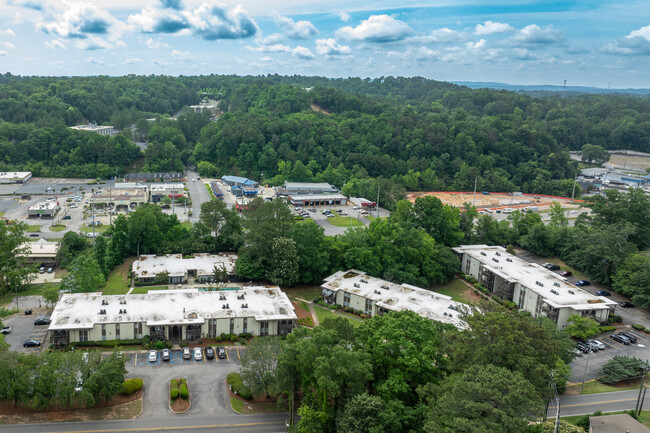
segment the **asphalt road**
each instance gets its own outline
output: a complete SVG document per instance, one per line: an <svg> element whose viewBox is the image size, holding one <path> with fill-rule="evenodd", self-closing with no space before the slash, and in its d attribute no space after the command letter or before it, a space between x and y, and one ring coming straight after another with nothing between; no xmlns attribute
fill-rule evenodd
<svg viewBox="0 0 650 433"><path fill-rule="evenodd" d="M560 415L565 416L591 414L598 410L605 412L609 412L627 410L635 408L639 390L632 390L630 391L624 391L585 395L560 396ZM650 408L650 395L647 395L644 401L644 409ZM556 411L555 404L549 407L548 416L554 415Z"/></svg>
<svg viewBox="0 0 650 433"><path fill-rule="evenodd" d="M200 214L201 204L204 202L210 201L210 196L203 181L196 180L192 183L192 179L198 179L198 172L187 170L187 179L186 185L188 188L192 201L192 216L189 221L195 222L200 220Z"/></svg>

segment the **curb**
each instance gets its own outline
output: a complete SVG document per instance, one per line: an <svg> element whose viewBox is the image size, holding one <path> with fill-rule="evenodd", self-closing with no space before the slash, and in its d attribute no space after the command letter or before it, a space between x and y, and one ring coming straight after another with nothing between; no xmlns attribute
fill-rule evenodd
<svg viewBox="0 0 650 433"><path fill-rule="evenodd" d="M140 413L133 418L131 419L136 419L140 417L143 413L144 411L144 407L145 401L144 396L145 382L143 378L143 385L141 389L142 390L142 394L141 396L142 402L141 409Z"/></svg>

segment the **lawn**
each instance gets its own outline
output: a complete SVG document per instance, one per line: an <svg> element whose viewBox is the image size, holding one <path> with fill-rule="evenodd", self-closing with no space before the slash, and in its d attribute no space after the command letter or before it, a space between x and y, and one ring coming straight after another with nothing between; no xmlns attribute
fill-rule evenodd
<svg viewBox="0 0 650 433"><path fill-rule="evenodd" d="M457 278L453 278L452 280L444 284L440 285L435 285L431 287L432 291L451 297L454 301L463 303L467 303L471 301L471 299L468 299L464 292L466 292L469 288L464 282Z"/></svg>
<svg viewBox="0 0 650 433"><path fill-rule="evenodd" d="M341 317L345 318L349 321L351 325L355 327L361 325L361 320L356 320L346 315L342 314L338 314L326 308L322 307L318 305L314 305L314 308L319 321L320 323L327 318L334 318Z"/></svg>
<svg viewBox="0 0 650 433"><path fill-rule="evenodd" d="M26 231L29 232L40 232L41 230L41 225L27 225Z"/></svg>
<svg viewBox="0 0 650 433"><path fill-rule="evenodd" d="M320 297L322 293L322 288L318 286L299 286L292 288L287 288L283 289L287 296L291 298L301 298L310 301L317 297Z"/></svg>
<svg viewBox="0 0 650 433"><path fill-rule="evenodd" d="M587 382L585 382L584 389L580 392L581 385L575 385L567 388L572 389L579 390L581 395L585 395L601 393L621 391L639 389L639 383L634 384L630 384L626 386L612 386L604 384L594 380Z"/></svg>
<svg viewBox="0 0 650 433"><path fill-rule="evenodd" d="M130 287L130 282L128 277L134 258L130 258L120 265L116 266L111 272L102 291L104 295L109 295L126 294Z"/></svg>
<svg viewBox="0 0 650 433"><path fill-rule="evenodd" d="M327 218L327 221L331 223L332 225L340 227L360 227L364 225L363 223L355 218L348 216L342 216L336 215L333 217Z"/></svg>
<svg viewBox="0 0 650 433"><path fill-rule="evenodd" d="M134 287L133 292L132 290L131 294L146 294L148 291L153 290L168 290L168 286L141 286L137 287Z"/></svg>
<svg viewBox="0 0 650 433"><path fill-rule="evenodd" d="M94 227L94 231L97 233L101 233L106 231L109 227L109 225L102 225L100 226L96 226ZM87 224L83 224L80 229L82 232L91 233L93 232L93 228Z"/></svg>
<svg viewBox="0 0 650 433"><path fill-rule="evenodd" d="M204 184L211 198L211 200L215 200L215 197L213 192L209 184Z"/></svg>
<svg viewBox="0 0 650 433"><path fill-rule="evenodd" d="M63 231L66 227L66 226L62 224L58 224L50 227L51 232L52 231L57 232Z"/></svg>
<svg viewBox="0 0 650 433"><path fill-rule="evenodd" d="M255 403L251 402L244 402L235 397L231 397L230 399L233 410L238 413L242 414L265 413L274 413L285 412L286 410L278 408L277 402L259 402Z"/></svg>
<svg viewBox="0 0 650 433"><path fill-rule="evenodd" d="M186 228L191 229L192 227L192 223L189 221L183 221L181 224L181 226Z"/></svg>
<svg viewBox="0 0 650 433"><path fill-rule="evenodd" d="M650 410L643 410L640 415L638 421L642 423L645 427L650 427ZM575 423L583 417L581 414L577 416L568 416L562 417L562 419L571 423ZM627 413L623 411L618 411L616 412L603 413L600 415L610 415Z"/></svg>

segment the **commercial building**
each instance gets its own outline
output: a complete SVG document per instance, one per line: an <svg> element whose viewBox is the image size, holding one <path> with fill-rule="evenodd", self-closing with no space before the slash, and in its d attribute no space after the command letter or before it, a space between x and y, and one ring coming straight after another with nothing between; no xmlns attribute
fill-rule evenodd
<svg viewBox="0 0 650 433"><path fill-rule="evenodd" d="M359 198L351 197L349 201L354 205L359 206L363 209L375 209L377 205L377 203L366 199L364 198Z"/></svg>
<svg viewBox="0 0 650 433"><path fill-rule="evenodd" d="M0 184L24 183L32 177L32 172L0 172Z"/></svg>
<svg viewBox="0 0 650 433"><path fill-rule="evenodd" d="M42 201L32 206L28 207L28 217L36 217L40 218L44 217L51 218L56 214L59 209L59 203L55 200L50 200L48 201Z"/></svg>
<svg viewBox="0 0 650 433"><path fill-rule="evenodd" d="M92 293L64 294L57 303L52 314L49 329L52 344L63 345L72 342L139 339L148 336L153 340L194 341L203 338L215 338L221 334L286 335L297 325L297 317L289 298L277 287L246 287L238 290L220 291L202 291L198 289L150 291L146 294L104 295L100 292Z"/></svg>
<svg viewBox="0 0 650 433"><path fill-rule="evenodd" d="M190 282L212 282L215 278L215 267L229 280L236 279L235 264L238 255L234 253L221 253L216 255L196 253L193 258L185 258L180 254L172 254L163 256L143 255L133 263L132 268L133 277L140 283L153 283L158 274L168 272L168 284L186 284Z"/></svg>
<svg viewBox="0 0 650 433"><path fill-rule="evenodd" d="M235 197L254 197L256 196L258 192L256 188L252 186L233 186L231 187L231 191Z"/></svg>
<svg viewBox="0 0 650 433"><path fill-rule="evenodd" d="M460 317L461 312L465 311L468 306L451 300L451 297L406 284L397 284L366 275L363 271L351 269L347 271L340 271L326 278L322 288L322 298L330 304L336 304L362 311L370 316L381 315L391 311L410 310L425 318L454 325L459 328L464 328L465 324Z"/></svg>
<svg viewBox="0 0 650 433"><path fill-rule="evenodd" d="M289 196L287 195L308 194L336 194L340 191L335 187L327 183L294 182L285 182L284 187L278 189L278 195Z"/></svg>
<svg viewBox="0 0 650 433"><path fill-rule="evenodd" d="M224 197L223 192L217 182L210 182L209 185L216 199L223 199Z"/></svg>
<svg viewBox="0 0 650 433"><path fill-rule="evenodd" d="M120 183L116 183L114 188L96 191L90 198L90 203L95 205L106 204L113 204L118 208L123 207L128 208L144 204L148 201L147 185L127 182Z"/></svg>
<svg viewBox="0 0 650 433"><path fill-rule="evenodd" d="M259 183L244 177L225 175L220 180L226 185L231 186L235 186L240 187L247 186L256 188L259 187Z"/></svg>
<svg viewBox="0 0 650 433"><path fill-rule="evenodd" d="M530 312L533 317L545 316L552 320L561 329L566 327L568 318L575 314L593 319L601 323L607 323L610 312L614 311L617 304L608 298L594 295L569 283L565 278L535 263L529 263L507 252L502 246L467 245L451 249L458 254L461 260L461 271L477 280L491 292L503 299L515 302L521 310Z"/></svg>
<svg viewBox="0 0 650 433"><path fill-rule="evenodd" d="M287 200L294 206L308 206L347 205L347 197L341 194L291 194L287 196Z"/></svg>
<svg viewBox="0 0 650 433"><path fill-rule="evenodd" d="M19 255L25 258L25 262L39 264L46 266L53 266L57 263L56 258L59 247L59 242L49 242L42 238L35 242L28 242L23 245L25 252L20 254Z"/></svg>
<svg viewBox="0 0 650 433"><path fill-rule="evenodd" d="M98 133L98 134L111 137L113 135L114 127L112 126L105 126L93 124L71 126L70 128L72 129L90 132Z"/></svg>
<svg viewBox="0 0 650 433"><path fill-rule="evenodd" d="M168 183L175 182L186 182L186 177L185 173L179 172L156 172L154 173L128 173L124 176L124 180L128 182L164 182Z"/></svg>
<svg viewBox="0 0 650 433"><path fill-rule="evenodd" d="M152 203L156 203L160 201L163 197L178 198L184 196L185 192L183 183L161 183L159 184L152 184L149 189L150 195L150 200Z"/></svg>

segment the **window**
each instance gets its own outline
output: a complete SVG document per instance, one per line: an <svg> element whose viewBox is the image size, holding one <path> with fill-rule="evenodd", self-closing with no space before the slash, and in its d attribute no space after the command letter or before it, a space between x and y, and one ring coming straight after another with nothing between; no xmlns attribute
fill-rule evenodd
<svg viewBox="0 0 650 433"><path fill-rule="evenodd" d="M231 318L230 321L230 334L234 334L234 318Z"/></svg>
<svg viewBox="0 0 650 433"><path fill-rule="evenodd" d="M84 341L88 341L88 330L84 329L79 331L79 341L86 342Z"/></svg>
<svg viewBox="0 0 650 433"><path fill-rule="evenodd" d="M344 299L343 303L344 307L350 307L350 303L351 297L350 293L346 292L344 292Z"/></svg>
<svg viewBox="0 0 650 433"><path fill-rule="evenodd" d="M269 322L260 322L260 335L263 336L269 335L268 334Z"/></svg>
<svg viewBox="0 0 650 433"><path fill-rule="evenodd" d="M134 338L139 339L143 337L142 332L142 324L141 322L138 322L134 323Z"/></svg>
<svg viewBox="0 0 650 433"><path fill-rule="evenodd" d="M209 319L208 322L208 337L211 338L216 338L217 320L215 319Z"/></svg>
<svg viewBox="0 0 650 433"><path fill-rule="evenodd" d="M247 333L248 332L247 329L247 318L244 318L243 321L243 333Z"/></svg>
<svg viewBox="0 0 650 433"><path fill-rule="evenodd" d="M116 324L115 326L116 340L120 340L120 324Z"/></svg>
<svg viewBox="0 0 650 433"><path fill-rule="evenodd" d="M372 302L370 299L366 299L365 306L365 313L370 315L371 313L372 315Z"/></svg>
<svg viewBox="0 0 650 433"><path fill-rule="evenodd" d="M102 336L102 340L106 340L106 325L104 324L102 324L101 329Z"/></svg>

